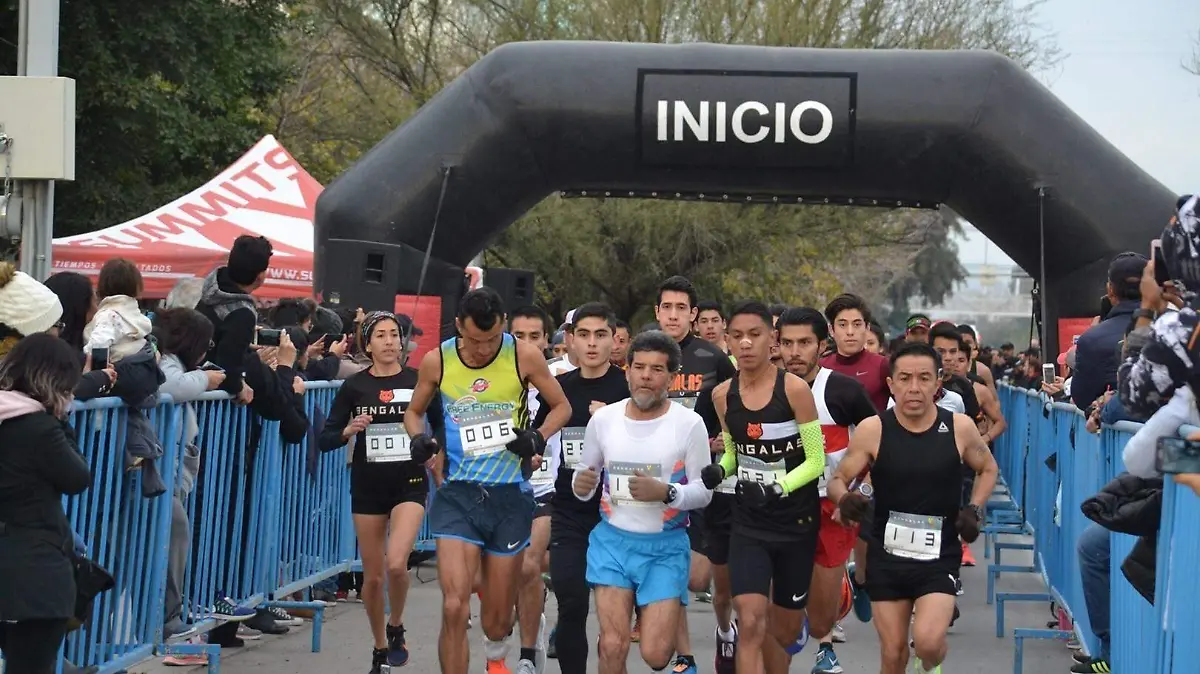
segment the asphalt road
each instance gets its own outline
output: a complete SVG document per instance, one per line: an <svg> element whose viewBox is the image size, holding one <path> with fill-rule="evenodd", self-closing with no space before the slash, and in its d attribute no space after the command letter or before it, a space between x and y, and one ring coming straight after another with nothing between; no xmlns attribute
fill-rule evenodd
<svg viewBox="0 0 1200 674"><path fill-rule="evenodd" d="M328 610L322 636L323 648L320 653L311 653L311 622L286 635L247 642L246 648L225 651L219 665L224 674L302 673L321 674L368 672L371 646L363 605L348 601ZM1013 672L1013 640L995 638L995 610L985 604L986 566L980 542L974 547L981 566L964 569L965 595L959 599L962 616L951 631L949 658L943 666L944 674L1008 674ZM437 641L440 613L440 598L435 568L426 565L419 574L425 583L414 581L408 604L406 624L411 660L404 670L425 673L437 672ZM851 614L843 624L849 641L836 647L846 674L877 674L879 663L877 638L872 625L859 623ZM692 602L689 619L701 674L711 674L714 651L713 634L715 623L710 604ZM1024 671L1029 674L1069 671L1069 652L1061 642L1031 641L1026 644ZM1044 627L1050 616L1048 604L1012 604L1006 608L1006 627ZM1041 583L1032 575L1001 576L998 586L999 591L1042 592ZM469 632L472 671L483 672L482 633L477 626ZM206 669L168 668L154 660L131 668L131 673L202 672ZM815 649L812 644L793 661L792 672L809 673ZM632 647L628 666L631 672L650 672ZM1005 564L1027 563L1028 553L1006 551ZM552 594L545 608L549 622L553 623L556 608ZM561 672L555 660L550 660L545 671L554 674ZM588 634L594 638L598 628L593 618ZM517 655L515 642L509 664L514 667ZM478 604L472 608L478 625ZM590 672L595 672L594 653Z"/></svg>

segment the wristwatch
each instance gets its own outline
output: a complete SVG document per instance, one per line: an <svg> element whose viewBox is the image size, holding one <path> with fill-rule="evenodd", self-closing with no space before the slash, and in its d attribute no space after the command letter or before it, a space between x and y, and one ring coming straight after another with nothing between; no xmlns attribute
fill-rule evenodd
<svg viewBox="0 0 1200 674"><path fill-rule="evenodd" d="M1150 309L1144 308L1139 308L1133 312L1133 320L1136 321L1142 318L1145 318L1152 322L1156 319L1156 312Z"/></svg>
<svg viewBox="0 0 1200 674"><path fill-rule="evenodd" d="M667 484L667 494L663 500L663 503L668 505L674 501L677 497L678 491L674 484Z"/></svg>
<svg viewBox="0 0 1200 674"><path fill-rule="evenodd" d="M857 489L860 494L866 498L869 499L873 498L873 488L870 484L866 483L861 483Z"/></svg>

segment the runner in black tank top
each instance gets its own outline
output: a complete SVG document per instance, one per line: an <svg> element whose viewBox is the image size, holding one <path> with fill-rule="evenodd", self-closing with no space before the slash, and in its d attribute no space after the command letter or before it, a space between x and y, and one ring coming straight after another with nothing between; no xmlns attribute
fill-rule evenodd
<svg viewBox="0 0 1200 674"><path fill-rule="evenodd" d="M876 509L868 551L867 585L881 648L881 674L904 674L907 663L910 616L918 674L939 673L947 652L946 633L954 616L957 569L962 553L959 536L969 544L977 539L987 498L994 486L998 469L972 418L935 407L934 396L939 386L940 357L927 343L908 343L891 356L889 385L897 405L879 416L864 420L858 427L846 455L828 484L828 497L837 503L842 519L861 522L873 495ZM962 464L966 463L977 473L970 505L959 508ZM870 466L873 486L858 486L856 477Z"/></svg>
<svg viewBox="0 0 1200 674"><path fill-rule="evenodd" d="M705 468L703 477L708 488L715 488L729 475L737 475L728 567L734 606L742 626L736 653L736 671L786 672L791 660L788 650L802 633L818 533L820 509L817 479L824 473L824 441L812 392L803 379L774 367L770 360L771 346L776 343L771 314L761 302L742 302L732 310L728 333L739 362L740 372L713 390L713 401L722 426L732 439L719 463Z"/></svg>

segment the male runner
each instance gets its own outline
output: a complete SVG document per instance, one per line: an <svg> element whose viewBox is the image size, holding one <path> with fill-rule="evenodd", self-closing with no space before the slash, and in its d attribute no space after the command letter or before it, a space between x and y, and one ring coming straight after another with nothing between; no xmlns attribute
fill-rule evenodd
<svg viewBox="0 0 1200 674"><path fill-rule="evenodd" d="M440 450L435 440L425 433L422 418L436 394L441 396L446 436L447 478L435 494L428 516L430 529L437 542L438 573L443 596L439 657L443 674L467 674L469 653L466 635L471 589L483 558L482 619L489 673L506 671L507 637L511 632L524 552L530 541L534 504L532 495L524 489L526 463L538 467L548 437L559 431L570 416L570 407L557 381L551 376L541 351L505 333L505 313L501 298L492 288L482 287L468 292L460 301L455 324L459 334L422 358L418 381L403 420L411 441L413 460L422 464ZM535 386L550 409L542 426L536 430L528 428L527 387Z"/></svg>
<svg viewBox="0 0 1200 674"><path fill-rule="evenodd" d="M818 360L826 345L829 335L826 320L818 310L810 308L792 308L778 319L777 327L782 355L788 371L805 380L811 388L824 438L825 468L818 484L821 512L818 540L808 606L810 635L820 644L812 674L841 674L843 670L834 651L832 633L837 616L846 563L858 539L858 526L846 526L832 517L836 507L826 497L826 477L833 474L846 451L852 429L863 420L877 413L861 384L853 378L820 366Z"/></svg>
<svg viewBox="0 0 1200 674"><path fill-rule="evenodd" d="M965 323L957 326L957 329L967 343L970 360L970 371L975 373L992 392L994 395L996 392L994 378L990 368L981 363L977 359L979 354L978 337L973 327Z"/></svg>
<svg viewBox="0 0 1200 674"><path fill-rule="evenodd" d="M973 383L965 377L956 373L958 355L965 345L954 324L947 322L938 322L929 333L929 343L938 354L942 364L942 389L956 393L962 399L963 409L957 411L975 419L981 411Z"/></svg>
<svg viewBox="0 0 1200 674"><path fill-rule="evenodd" d="M898 406L859 424L836 474L829 480L829 498L837 503L843 521L860 522L874 493L875 515L868 555L870 568L868 583L881 650L881 674L903 674L908 660L910 617L917 674L939 673L947 652L946 634L955 609L955 588L961 553L958 536L973 542L979 535L984 506L994 486L999 469L970 418L938 408L932 399L939 386L939 358L930 345L910 342L892 354L890 385ZM960 508L961 464L971 465L977 476L970 504ZM870 467L873 487L854 487L857 476Z"/></svg>
<svg viewBox="0 0 1200 674"><path fill-rule="evenodd" d="M630 325L626 322L619 319L615 321L615 326L613 332L613 346L610 359L612 363L622 369L626 368L626 358L631 336Z"/></svg>
<svg viewBox="0 0 1200 674"><path fill-rule="evenodd" d="M685 277L673 276L661 284L655 307L655 316L663 331L677 341L682 353L681 368L670 383L668 395L672 401L694 410L704 419L714 455L725 451L720 434L721 428L712 404L711 391L719 383L732 377L736 370L731 362L718 347L690 333L697 314L698 295L694 287ZM737 629L732 621L732 605L727 567L729 531L732 517L731 504L732 494L717 493L705 510L689 513L688 534L692 551L688 587L694 592L707 591L713 584L713 608L717 619L716 650L716 674L732 674ZM696 674L686 614L681 608L676 647L678 656L673 664L672 674ZM635 624L635 635L640 632Z"/></svg>
<svg viewBox="0 0 1200 674"><path fill-rule="evenodd" d="M547 447L549 460L544 465L557 482L550 504L550 517L535 521L535 539L539 521L550 520L550 564L554 591L558 604L558 624L552 636L561 672L585 672L587 668L588 645L586 623L589 610L590 592L586 577L588 537L600 518L598 494L583 503L572 494L571 480L582 456L585 429L593 414L605 405L623 401L629 397L629 388L624 372L610 363L614 317L606 304L586 303L575 312L573 324L574 342L581 368L556 377L572 408L571 417L561 432L550 438ZM534 421L535 427L544 419L540 411ZM523 662L518 665L518 674L526 674L521 668ZM541 596L541 583L536 584L537 593ZM522 648L522 660L529 654Z"/></svg>
<svg viewBox="0 0 1200 674"><path fill-rule="evenodd" d="M642 609L643 631L640 641L641 658L656 672L666 668L675 649L677 624L688 600L687 573L689 558L686 524L688 511L704 507L712 495L701 480L701 472L710 462L708 433L703 421L691 410L668 402L668 387L683 358L675 338L657 330L635 336L630 348L629 399L598 409L586 427L582 460L575 470L571 487L581 502L593 499L604 471L601 505L603 520L590 532L587 556L587 581L594 586L600 627L599 674L624 674L630 641L630 620L635 605Z"/></svg>
<svg viewBox="0 0 1200 674"><path fill-rule="evenodd" d="M574 353L573 342L573 317L576 311L573 309L567 312L564 322L559 331L564 335L565 352L551 359L548 364L551 374L555 376L576 369L578 365L578 356Z"/></svg>
<svg viewBox="0 0 1200 674"><path fill-rule="evenodd" d="M906 324L905 340L909 342L928 342L932 323L931 319L927 316L923 314L914 314L907 319Z"/></svg>
<svg viewBox="0 0 1200 674"><path fill-rule="evenodd" d="M834 353L821 359L820 366L854 378L863 386L876 409L881 410L886 408L890 394L887 387L888 365L887 358L866 349L868 326L872 318L864 300L854 294L844 294L835 298L826 306L824 314L832 329ZM855 547L853 581L855 593L855 615L860 621L867 622L871 619L870 603L866 588L866 539L870 530L869 526L860 529L860 539Z"/></svg>
<svg viewBox="0 0 1200 674"><path fill-rule="evenodd" d="M725 340L726 324L726 319L719 303L711 300L704 300L697 303L697 317L695 323L695 329L697 336L715 345L724 353L729 354L730 350Z"/></svg>
<svg viewBox="0 0 1200 674"><path fill-rule="evenodd" d="M518 674L526 674L526 661L530 662L536 674L541 674L548 655L544 611L545 591L541 576L546 567L546 555L550 534L551 500L554 494L555 486L549 460L543 460L539 469L531 474L530 481L536 505L529 546L523 558L522 578L517 600L521 653L518 663ZM517 340L532 344L546 355L549 345L548 336L553 326L549 315L539 307L528 305L518 309L509 316L509 331ZM530 387L527 392L529 416L536 420L532 427L537 429L545 418L544 413L537 422L542 401L536 388ZM482 583L480 578L477 587L481 588Z"/></svg>
<svg viewBox="0 0 1200 674"><path fill-rule="evenodd" d="M736 654L736 671L784 674L792 660L788 650L803 631L821 512L817 484L825 465L824 442L812 392L803 379L775 367L770 360L771 346L777 342L770 312L762 302L745 301L733 308L728 333L739 362L739 371L730 381L719 384L713 391L713 402L724 430L731 436L733 451L725 451L720 462L704 469L705 486L715 487L729 475L737 475L733 533L730 538L728 563L733 599L739 618L739 642Z"/></svg>
<svg viewBox="0 0 1200 674"><path fill-rule="evenodd" d="M887 359L866 349L866 337L871 316L866 304L859 296L844 293L831 301L824 312L832 331L836 352L822 359L820 365L854 378L863 385L877 410L886 408L889 394L886 383L888 370Z"/></svg>

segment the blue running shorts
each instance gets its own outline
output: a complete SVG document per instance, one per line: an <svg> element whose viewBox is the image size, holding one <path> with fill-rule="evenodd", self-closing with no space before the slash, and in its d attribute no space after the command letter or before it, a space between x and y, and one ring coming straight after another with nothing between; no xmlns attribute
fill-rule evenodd
<svg viewBox="0 0 1200 674"><path fill-rule="evenodd" d="M586 578L589 584L625 588L635 591L636 605L640 607L668 599L678 599L683 606L688 604L688 582L691 552L686 528L654 533L637 533L618 529L604 520L592 529L589 537Z"/></svg>

